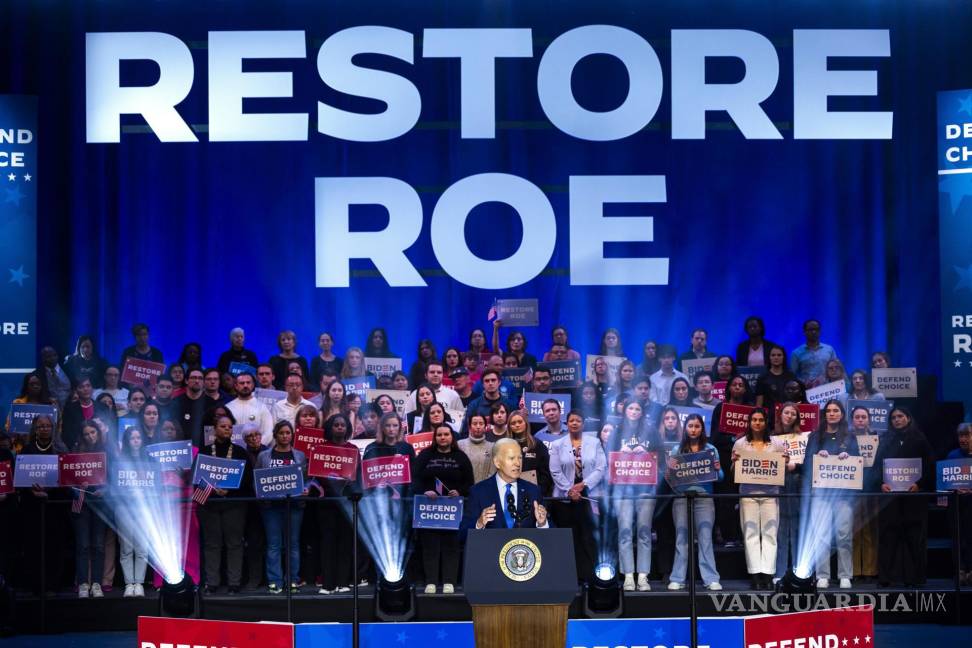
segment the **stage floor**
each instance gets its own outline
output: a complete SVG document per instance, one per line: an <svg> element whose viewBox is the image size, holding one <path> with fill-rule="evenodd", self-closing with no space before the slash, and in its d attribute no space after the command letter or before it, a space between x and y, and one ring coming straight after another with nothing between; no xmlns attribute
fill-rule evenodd
<svg viewBox="0 0 972 648"><path fill-rule="evenodd" d="M972 588L963 588L957 599L952 580L935 579L919 590L895 588L879 589L874 584L862 583L849 590L831 589L793 600L783 596L749 590L748 581L724 580L722 592L708 592L699 584L697 603L699 616L741 616L751 614L779 613L867 604L876 605L875 622L888 624L953 623L962 609L964 623L972 623ZM48 632L115 631L134 630L139 615L159 616L158 599L151 590L145 599L125 599L117 588L102 600L78 599L73 593L65 592L47 600L43 605L44 629ZM287 596L270 594L264 590L234 595L219 593L203 597L202 618L240 621L288 621ZM653 592L625 592L623 618L672 618L690 616L690 599L686 592L669 592L661 581L652 583ZM353 601L350 594L318 595L315 588L306 587L292 597L290 620L295 623L326 622L351 622ZM416 621L463 621L471 619L471 610L461 590L454 595L416 595ZM17 603L16 624L20 633L41 633L41 601L37 598L20 596ZM362 623L373 621L373 587L369 586L360 590L359 612ZM570 611L571 618L583 618L582 601L579 591Z"/></svg>

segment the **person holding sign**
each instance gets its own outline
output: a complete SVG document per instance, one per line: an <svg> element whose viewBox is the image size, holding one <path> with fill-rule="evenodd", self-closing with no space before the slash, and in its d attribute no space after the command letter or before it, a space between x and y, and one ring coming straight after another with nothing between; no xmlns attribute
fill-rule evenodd
<svg viewBox="0 0 972 648"><path fill-rule="evenodd" d="M290 541L288 559L288 574L291 581L290 586L293 591L299 589L297 578L300 566L300 532L305 503L299 501L290 507L290 515L288 520L286 502L261 502L261 510L266 536L266 576L270 593L281 593L284 575L281 564L285 523L290 525ZM305 473L307 462L305 454L292 446L294 431L293 425L288 420L281 420L276 423L273 429L274 444L260 454L255 467L261 469L292 465L296 465Z"/></svg>
<svg viewBox="0 0 972 648"><path fill-rule="evenodd" d="M125 506L117 506L115 512L115 520L121 549L120 561L125 582L124 597L144 597L144 583L147 564L147 549L138 539L139 534L135 530L136 520L134 520ZM116 470L119 465L137 471L144 469L150 462L155 463L147 456L145 438L140 428L129 426L123 431L121 439L121 448L115 460ZM125 487L116 487L112 495L118 498L126 498Z"/></svg>
<svg viewBox="0 0 972 648"><path fill-rule="evenodd" d="M103 597L100 581L104 568L105 522L83 499L79 509L75 513L76 507L72 507L71 520L75 538L75 579L78 585L78 598L92 597L97 598ZM76 453L105 453L105 448L99 428L90 419L81 425L80 438L72 451ZM85 496L100 499L104 491L99 487L90 487L85 483L81 487L85 492ZM81 496L77 489L72 489L73 498L77 500Z"/></svg>
<svg viewBox="0 0 972 648"><path fill-rule="evenodd" d="M796 566L799 546L800 515L801 503L798 497L783 497L778 504L779 514L777 530L777 557L775 573L773 580L774 585L792 568ZM802 434L799 411L796 403L785 402L776 418L773 435L777 437ZM792 455L786 466L786 475L783 488L785 494L801 494L802 463L793 460Z"/></svg>
<svg viewBox="0 0 972 648"><path fill-rule="evenodd" d="M907 588L920 586L926 582L927 562L927 529L928 501L922 497L885 497L885 504L879 515L879 530L878 571L879 585L884 587L894 583L904 583ZM882 436L874 465L883 469L885 460L896 458L921 459L921 477L909 487L909 492L929 491L934 489L934 458L933 451L925 435L917 427L910 412L902 407L896 405L890 412L890 428ZM892 487L885 478L881 486L883 492L892 493Z"/></svg>
<svg viewBox="0 0 972 648"><path fill-rule="evenodd" d="M513 330L507 335L506 346L506 351L512 353L516 356L519 367L527 367L536 368L537 360L535 356L526 352L527 342L524 335L519 330ZM497 319L493 321L492 345L496 353L503 354L504 350L499 343L499 330L502 326L502 319Z"/></svg>
<svg viewBox="0 0 972 648"><path fill-rule="evenodd" d="M851 589L853 572L852 557L853 507L851 501L838 490L812 487L813 467L817 457L825 458L835 454L841 461L851 456L860 456L859 448L854 435L850 433L843 407L838 400L831 399L824 405L818 429L808 438L804 461L811 479L804 480L804 489L814 496L810 503L811 519L821 527L813 531L821 540L822 547L817 550L816 571L818 589L828 589L831 570L831 537L836 535L838 574L841 589Z"/></svg>
<svg viewBox="0 0 972 648"><path fill-rule="evenodd" d="M410 466L410 472L413 472L416 454L412 445L405 440L400 419L394 414L385 414L380 419L375 441L367 446L363 456L365 460L384 457L390 457L398 455L408 457ZM384 488L392 488L398 491L400 496L408 496L409 485L389 485Z"/></svg>
<svg viewBox="0 0 972 648"><path fill-rule="evenodd" d="M698 548L698 562L699 572L707 589L711 591L721 590L720 577L716 567L712 544L715 509L712 498L703 496L695 498L693 511L694 515L695 535ZM687 499L678 497L673 503L673 517L676 530L676 553L668 590L681 590L685 588L688 553L691 549L688 545L688 532ZM708 451L717 457L717 449L707 441L703 419L697 414L690 414L685 421L683 438L679 447L672 451L671 456ZM704 495L712 493L712 482L703 482L674 488L678 495L694 489ZM714 467L718 472L718 482L725 476L717 460ZM669 459L669 467L673 467L675 462Z"/></svg>
<svg viewBox="0 0 972 648"><path fill-rule="evenodd" d="M433 444L420 452L415 461L412 485L415 493L422 493L433 501L437 496L462 497L467 495L474 482L472 466L469 459L459 448L455 434L448 424L440 423L433 430ZM426 583L425 594L435 594L439 582L443 582L442 593L453 594L459 571L459 534L453 530L420 529L417 534L422 550L422 557ZM439 566L443 578L439 579Z"/></svg>
<svg viewBox="0 0 972 648"><path fill-rule="evenodd" d="M755 389L756 396L755 401L757 406L762 407L768 411L772 417L778 403L788 400L784 395L784 387L788 381L797 381L796 377L786 364L786 354L784 349L776 344L769 348L767 356L768 360L766 372L757 379Z"/></svg>
<svg viewBox="0 0 972 648"><path fill-rule="evenodd" d="M29 488L20 488L20 519L17 527L21 535L25 561L27 565L39 566L42 559L46 564L45 577L42 583L39 569L30 570L33 581L30 586L38 596L42 591L53 591L60 582L64 544L53 540L66 537L67 531L67 508L57 506L48 507L43 517L41 510L44 505L42 501L52 496L59 499L66 494L60 489L43 487L35 483ZM18 456L48 455L55 456L67 452L67 448L55 437L55 424L49 416L39 415L33 419L27 441ZM42 535L48 539L46 544L41 542ZM13 529L4 529L4 533L11 533ZM41 555L41 546L45 546L45 553Z"/></svg>
<svg viewBox="0 0 972 648"><path fill-rule="evenodd" d="M853 538L853 568L855 577L859 576L865 579L875 578L878 574L877 550L878 546L878 516L881 503L879 499L869 496L862 496L856 499L854 516L856 529ZM858 437L859 447L863 450L862 443L878 438L876 433L870 429L870 414L866 407L858 406L851 409L851 418L852 432ZM868 467L865 461L864 476L864 491L870 491L880 483L880 479L875 474L875 465Z"/></svg>
<svg viewBox="0 0 972 648"><path fill-rule="evenodd" d="M618 544L620 570L624 575L623 587L627 591L650 591L648 576L651 572L652 550L652 526L656 504L654 485L617 485L612 488L612 499L617 506ZM632 401L625 406L623 418L609 442L609 452L638 453L652 453L656 463L659 457L664 455L664 447L658 432L644 415L644 411L639 401ZM676 426L679 420L676 412L671 409ZM637 537L637 563L635 559L634 541ZM634 580L637 571L637 584Z"/></svg>
<svg viewBox="0 0 972 648"><path fill-rule="evenodd" d="M752 590L772 589L771 580L776 570L777 550L777 534L779 513L777 499L772 497L745 497L740 499L740 521L743 533L747 570L750 575ZM731 460L734 470L742 452L762 454L781 454L788 463L789 457L786 445L776 437L770 437L768 431L768 416L766 410L758 408L750 415L746 434L735 442L732 448ZM762 484L739 483L739 494L753 495L778 493L780 487Z"/></svg>
<svg viewBox="0 0 972 648"><path fill-rule="evenodd" d="M36 370L25 374L19 395L12 401L11 405L20 404L43 405L54 407L54 420L59 420L60 408L56 400L51 395L40 371ZM8 411L5 429L15 435L15 449L23 446L27 435L18 435L12 431L12 423L11 419L13 406Z"/></svg>
<svg viewBox="0 0 972 648"><path fill-rule="evenodd" d="M722 419L722 411L725 403L752 406L753 398L749 383L745 378L734 373L728 379L724 403L717 404L710 420L713 421L712 442L718 451L720 462L728 465L731 461L732 446L736 439L734 435L720 431L717 427ZM740 540L739 516L736 512L736 502L729 498L720 498L715 502L716 512L716 521L715 532L716 538L724 541L726 547L737 546ZM715 493L725 494L733 492L730 480L716 482ZM729 356L720 356L719 360L726 359L731 366L732 360ZM716 370L719 366L717 359Z"/></svg>
<svg viewBox="0 0 972 648"><path fill-rule="evenodd" d="M535 439L530 430L526 414L521 410L517 410L508 417L508 434L510 438L518 442L521 448L521 469L520 478L537 485L544 496L549 496L553 488L553 482L549 467L550 463L548 448L545 444Z"/></svg>
<svg viewBox="0 0 972 648"><path fill-rule="evenodd" d="M234 420L224 414L215 418L214 441L202 448L199 454L216 457L246 461L240 487L235 489L215 488L206 505L197 509L203 533L206 583L206 594L215 593L220 583L220 568L222 549L226 547L226 569L229 594L238 593L242 579L243 541L245 526L246 502L223 502L222 498L252 495L252 465L245 449L231 442Z"/></svg>
<svg viewBox="0 0 972 648"><path fill-rule="evenodd" d="M965 585L972 585L972 498L968 489L965 488L959 491L958 504L959 508L960 564L960 584ZM961 423L957 429L957 438L959 446L947 454L946 460L967 459L972 459L972 423Z"/></svg>
<svg viewBox="0 0 972 648"><path fill-rule="evenodd" d="M550 471L554 483L553 498L567 498L567 502L552 502L558 526L572 528L577 573L582 580L592 574L598 558L594 534L597 516L591 505L591 500L602 497L602 483L607 467L606 457L598 439L593 436L583 434L584 417L579 410L572 410L568 413L566 422L568 435L552 443L549 448L550 458Z"/></svg>
<svg viewBox="0 0 972 648"><path fill-rule="evenodd" d="M316 508L317 523L321 540L320 545L320 558L323 576L319 594L344 593L350 591L355 568L350 558L353 551L353 531L350 523L342 510L339 498L347 497L352 491L359 490L360 466L358 461L355 479L351 480L332 478L320 479L326 500L318 502ZM351 422L344 414L335 414L324 422L324 435L328 445L349 449L357 450L357 446L350 442ZM379 428L384 427L386 422L385 416L398 422L397 413L385 413L379 423ZM366 568L368 557L366 551L360 550L359 559ZM358 573L367 572L359 565Z"/></svg>

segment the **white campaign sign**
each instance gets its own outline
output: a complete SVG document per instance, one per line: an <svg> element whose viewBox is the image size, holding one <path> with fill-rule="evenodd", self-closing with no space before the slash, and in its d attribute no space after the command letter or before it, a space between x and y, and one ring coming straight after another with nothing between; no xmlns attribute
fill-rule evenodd
<svg viewBox="0 0 972 648"><path fill-rule="evenodd" d="M846 459L840 459L836 456L822 457L818 455L813 457L812 487L817 488L829 488L853 490L863 490L863 478L864 458L859 456L851 456Z"/></svg>
<svg viewBox="0 0 972 648"><path fill-rule="evenodd" d="M790 457L790 461L795 464L801 464L803 463L808 440L810 432L802 432L804 433L787 434L778 436L787 444Z"/></svg>
<svg viewBox="0 0 972 648"><path fill-rule="evenodd" d="M900 368L872 369L872 386L888 398L917 398L918 392L916 368Z"/></svg>
<svg viewBox="0 0 972 648"><path fill-rule="evenodd" d="M838 380L807 390L806 395L807 401L812 404L816 404L821 406L830 400L838 398L846 393L846 386L843 380Z"/></svg>
<svg viewBox="0 0 972 648"><path fill-rule="evenodd" d="M879 446L880 435L858 435L856 438L861 455L864 459L864 465L867 469L873 466L875 456Z"/></svg>

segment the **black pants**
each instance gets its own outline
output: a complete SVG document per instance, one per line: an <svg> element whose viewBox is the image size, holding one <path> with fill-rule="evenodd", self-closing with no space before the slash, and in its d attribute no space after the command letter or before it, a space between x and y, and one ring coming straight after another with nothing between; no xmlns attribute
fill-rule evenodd
<svg viewBox="0 0 972 648"><path fill-rule="evenodd" d="M577 502L551 502L557 524L561 527L570 528L572 532L575 555L575 564L578 580L587 581L592 575L598 561L597 548L594 538L595 521L591 507L591 503L586 500L581 500Z"/></svg>
<svg viewBox="0 0 972 648"><path fill-rule="evenodd" d="M447 583L455 585L458 579L459 563L459 539L457 531L449 530L435 530L421 529L418 534L421 545L425 580L426 584ZM441 582L438 578L441 565Z"/></svg>
<svg viewBox="0 0 972 648"><path fill-rule="evenodd" d="M335 501L321 501L316 503L316 517L320 540L320 562L323 573L322 587L331 591L338 587L350 587L356 574L358 578L367 578L370 567L370 560L364 544L358 538L358 562L357 569L353 568L353 537L352 525L343 511L341 504Z"/></svg>
<svg viewBox="0 0 972 648"><path fill-rule="evenodd" d="M23 584L37 594L43 591L56 591L61 587L66 554L70 550L72 537L68 520L69 512L67 505L57 504L48 504L42 514L43 502L38 498L28 493L21 497L20 518L20 531L22 535L24 560L23 564L24 574ZM45 563L43 583L41 579L41 560ZM42 552L42 535L44 539ZM42 515L45 521L42 526Z"/></svg>
<svg viewBox="0 0 972 648"><path fill-rule="evenodd" d="M224 546L226 547L226 564L227 584L232 587L239 587L242 580L243 547L247 508L246 502L222 502L218 500L210 499L205 506L199 507L197 511L203 538L203 556L206 584L213 588L220 584L221 553Z"/></svg>
<svg viewBox="0 0 972 648"><path fill-rule="evenodd" d="M960 518L960 570L965 571L972 571L972 495L968 494L959 494L958 498Z"/></svg>
<svg viewBox="0 0 972 648"><path fill-rule="evenodd" d="M879 537L878 564L879 580L882 582L918 585L926 583L927 565L927 499L918 497L894 497L879 513Z"/></svg>
<svg viewBox="0 0 972 648"><path fill-rule="evenodd" d="M258 587L264 580L264 565L266 549L266 537L259 507L255 504L251 503L247 505L246 522L244 535L245 541L245 553L247 568L247 586L253 588Z"/></svg>
<svg viewBox="0 0 972 648"><path fill-rule="evenodd" d="M664 578L671 573L674 561L676 536L671 506L673 499L658 499L654 513L653 528L657 535L657 539L654 544L657 556L653 564L659 576Z"/></svg>

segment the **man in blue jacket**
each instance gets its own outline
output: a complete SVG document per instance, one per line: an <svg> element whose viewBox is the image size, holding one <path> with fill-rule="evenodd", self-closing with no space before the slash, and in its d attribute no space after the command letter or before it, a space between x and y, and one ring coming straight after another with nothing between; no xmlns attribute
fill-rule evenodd
<svg viewBox="0 0 972 648"><path fill-rule="evenodd" d="M549 528L547 510L541 503L541 494L537 486L525 480L519 479L522 465L522 453L519 443L513 439L504 438L496 442L492 449L492 459L497 471L495 475L472 486L461 530L492 528Z"/></svg>

